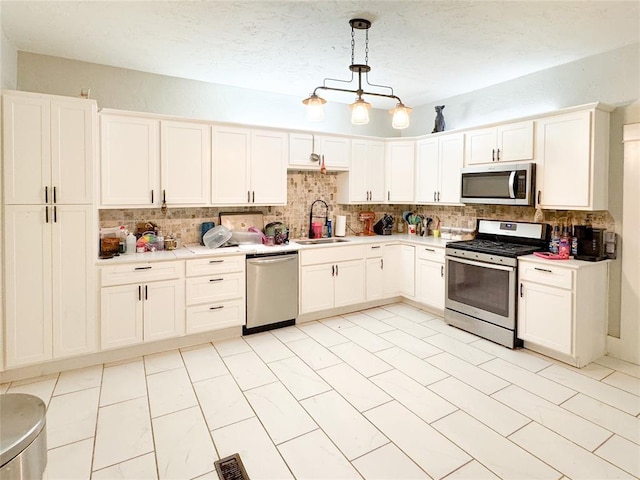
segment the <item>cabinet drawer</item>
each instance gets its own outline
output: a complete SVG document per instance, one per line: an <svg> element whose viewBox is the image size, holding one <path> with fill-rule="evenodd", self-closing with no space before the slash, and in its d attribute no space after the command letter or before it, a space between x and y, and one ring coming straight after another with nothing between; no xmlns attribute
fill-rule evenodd
<svg viewBox="0 0 640 480"><path fill-rule="evenodd" d="M245 324L245 301L242 297L241 299L229 300L221 302L214 302L207 304L187 307L186 312L186 334L222 329L235 326L240 326Z"/></svg>
<svg viewBox="0 0 640 480"><path fill-rule="evenodd" d="M232 256L223 256L209 257L200 259L188 260L186 262L186 273L187 277L191 277L201 275L208 275L222 273L239 272L243 272L245 268L245 255L234 255Z"/></svg>
<svg viewBox="0 0 640 480"><path fill-rule="evenodd" d="M334 263L353 260L359 260L364 258L364 246L360 245L352 245L354 246L327 247L310 250L302 250L299 252L300 256L300 265L309 265L327 263Z"/></svg>
<svg viewBox="0 0 640 480"><path fill-rule="evenodd" d="M365 247L365 254L366 258L375 258L382 257L383 253L383 248L382 244L377 244L379 245L370 245Z"/></svg>
<svg viewBox="0 0 640 480"><path fill-rule="evenodd" d="M154 281L176 279L184 276L184 262L180 261L174 262L145 262L114 266L104 267L101 268L101 286L109 286Z"/></svg>
<svg viewBox="0 0 640 480"><path fill-rule="evenodd" d="M244 297L245 289L245 276L244 272L229 273L189 278L186 279L186 305L193 305L233 298Z"/></svg>
<svg viewBox="0 0 640 480"><path fill-rule="evenodd" d="M571 290L573 287L573 270L571 269L543 264L526 262L520 261L518 268L519 276L520 280L525 280L542 284Z"/></svg>
<svg viewBox="0 0 640 480"><path fill-rule="evenodd" d="M420 259L444 263L445 259L445 254L444 249L436 247L424 246L417 246L416 244L415 249L416 247L417 258Z"/></svg>

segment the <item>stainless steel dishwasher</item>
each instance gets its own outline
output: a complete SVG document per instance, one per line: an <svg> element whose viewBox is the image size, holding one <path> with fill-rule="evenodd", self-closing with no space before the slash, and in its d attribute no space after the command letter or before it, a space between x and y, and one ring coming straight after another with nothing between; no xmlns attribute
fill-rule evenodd
<svg viewBox="0 0 640 480"><path fill-rule="evenodd" d="M246 325L242 327L244 335L286 326L293 325L298 314L298 252L288 252L247 255L246 260Z"/></svg>

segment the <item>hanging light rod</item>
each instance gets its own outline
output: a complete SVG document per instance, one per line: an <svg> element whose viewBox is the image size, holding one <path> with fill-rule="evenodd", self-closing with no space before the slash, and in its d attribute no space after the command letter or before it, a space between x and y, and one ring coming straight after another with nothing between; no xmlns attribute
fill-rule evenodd
<svg viewBox="0 0 640 480"><path fill-rule="evenodd" d="M348 106L352 109L351 123L355 125L368 124L369 119L368 111L372 105L362 98L363 95L391 98L397 101L396 107L388 111L393 115L392 126L397 129L403 129L409 127L409 115L412 109L404 105L399 97L394 94L392 87L369 83L368 74L371 70L368 61L369 46L368 31L371 26L371 21L364 19L352 19L348 22L351 26L351 63L348 69L352 72L350 80L325 78L322 85L315 88L312 94L301 103L307 105L307 120L312 121L322 121L324 117L323 106L327 101L316 94L318 90L346 92L356 94L356 101ZM365 30L365 64L355 64L355 30ZM328 86L326 82L352 83L357 72L358 78L358 89L339 88ZM364 72L366 86L377 88L390 89L390 94L363 91L362 76Z"/></svg>

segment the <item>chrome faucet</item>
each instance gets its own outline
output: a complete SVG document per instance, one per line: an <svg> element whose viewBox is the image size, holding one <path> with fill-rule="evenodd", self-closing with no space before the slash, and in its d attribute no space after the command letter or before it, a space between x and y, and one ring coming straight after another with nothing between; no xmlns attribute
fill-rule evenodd
<svg viewBox="0 0 640 480"><path fill-rule="evenodd" d="M314 216L313 211L315 204L319 202L325 205L325 213L324 217L320 217L325 219L324 225L328 224L327 223L328 217L328 207L327 203L322 200L318 199L311 204L309 219L309 238L311 239L316 238L314 234L312 225ZM323 237L321 233L318 238Z"/></svg>

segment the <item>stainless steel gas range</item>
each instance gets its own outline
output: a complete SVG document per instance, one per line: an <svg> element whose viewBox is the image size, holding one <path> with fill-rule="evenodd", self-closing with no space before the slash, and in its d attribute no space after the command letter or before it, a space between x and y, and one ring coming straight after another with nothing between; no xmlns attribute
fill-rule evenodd
<svg viewBox="0 0 640 480"><path fill-rule="evenodd" d="M477 235L474 240L449 242L446 247L446 278L445 319L447 323L510 348L520 347L522 343L517 337L517 257L539 251L546 250L550 233L550 226L541 223L508 222L493 220L478 220Z"/></svg>

